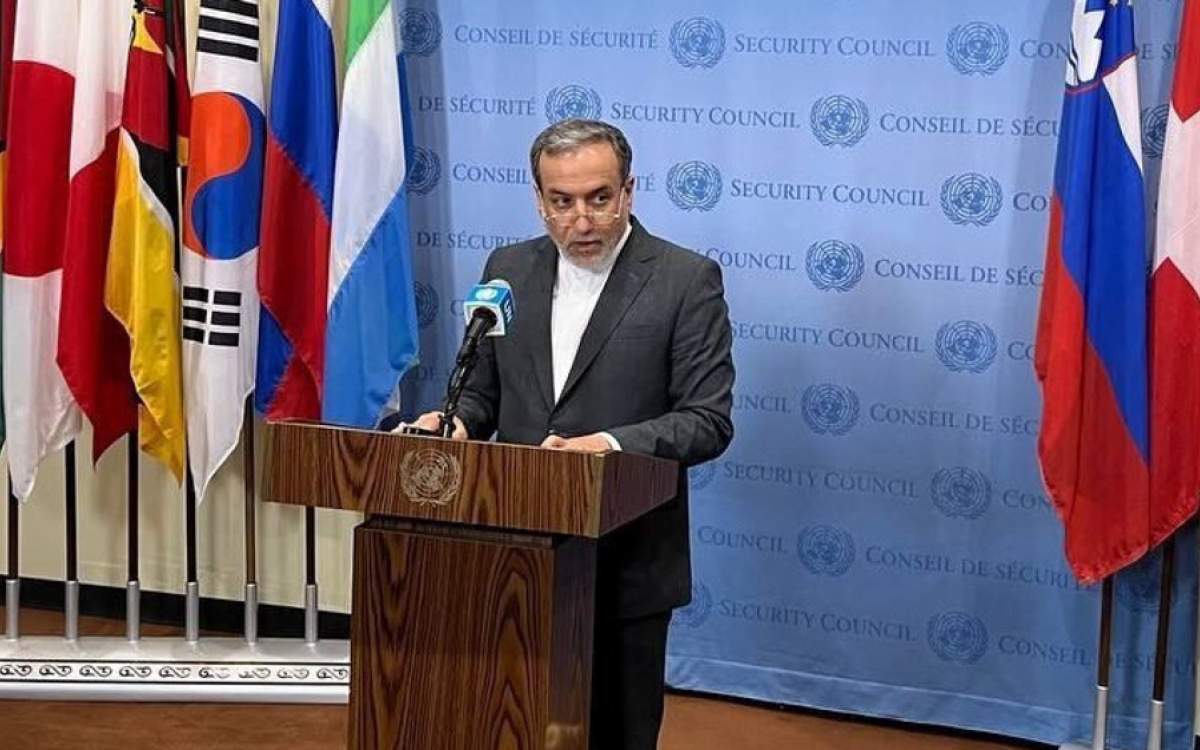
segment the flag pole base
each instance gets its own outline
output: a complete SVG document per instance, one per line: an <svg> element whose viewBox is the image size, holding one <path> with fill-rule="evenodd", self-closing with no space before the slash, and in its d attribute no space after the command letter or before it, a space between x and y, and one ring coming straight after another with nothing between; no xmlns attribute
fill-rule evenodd
<svg viewBox="0 0 1200 750"><path fill-rule="evenodd" d="M127 584L126 619L126 638L130 643L140 641L140 583L136 580L130 580Z"/></svg>
<svg viewBox="0 0 1200 750"><path fill-rule="evenodd" d="M244 589L244 639L247 644L251 645L257 642L258 604L257 583L246 583Z"/></svg>
<svg viewBox="0 0 1200 750"><path fill-rule="evenodd" d="M197 581L190 581L186 583L185 598L185 640L189 643L196 643L199 639L199 607L200 603L199 590L199 585Z"/></svg>
<svg viewBox="0 0 1200 750"><path fill-rule="evenodd" d="M9 578L5 584L6 620L6 640L18 640L20 636L19 631L20 597L20 580L15 578Z"/></svg>
<svg viewBox="0 0 1200 750"><path fill-rule="evenodd" d="M64 638L69 641L77 641L79 634L79 598L80 586L77 580L66 581L65 588L65 599L64 603L65 621Z"/></svg>
<svg viewBox="0 0 1200 750"><path fill-rule="evenodd" d="M305 641L309 644L315 644L318 640L318 589L316 584L307 584L305 588Z"/></svg>
<svg viewBox="0 0 1200 750"><path fill-rule="evenodd" d="M1147 750L1162 750L1164 715L1164 703L1162 699L1151 700L1150 713L1150 723L1146 746Z"/></svg>

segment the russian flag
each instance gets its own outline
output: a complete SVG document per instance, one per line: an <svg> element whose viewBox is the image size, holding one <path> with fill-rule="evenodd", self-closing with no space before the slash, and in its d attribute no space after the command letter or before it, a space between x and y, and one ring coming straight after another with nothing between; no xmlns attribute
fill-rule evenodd
<svg viewBox="0 0 1200 750"><path fill-rule="evenodd" d="M1200 156L1200 32L1200 2L1187 0L1181 23L1178 54L1168 118L1159 193L1154 271L1151 284L1152 440L1153 447L1150 522L1150 546L1166 539L1196 511L1200 484L1200 334Z"/></svg>
<svg viewBox="0 0 1200 750"><path fill-rule="evenodd" d="M1076 0L1055 171L1045 275L1035 350L1035 368L1044 393L1043 417L1038 447L1045 484L1064 523L1066 556L1076 576L1085 584L1098 581L1140 557L1149 546L1149 476L1150 456L1147 355L1147 247L1133 10L1128 0Z"/></svg>
<svg viewBox="0 0 1200 750"><path fill-rule="evenodd" d="M408 206L404 185L408 160L403 61L399 52L397 18L393 3L386 0L351 0L348 11L346 50L347 65L342 104L342 128L339 140L333 218L333 243L329 261L328 318L323 419L332 423L368 427L376 425L401 376L416 361L418 338L415 292L409 242Z"/></svg>
<svg viewBox="0 0 1200 750"><path fill-rule="evenodd" d="M320 418L325 349L326 305L337 127L336 71L329 0L280 0L265 161L258 281L261 304L256 380L256 408L270 418Z"/></svg>

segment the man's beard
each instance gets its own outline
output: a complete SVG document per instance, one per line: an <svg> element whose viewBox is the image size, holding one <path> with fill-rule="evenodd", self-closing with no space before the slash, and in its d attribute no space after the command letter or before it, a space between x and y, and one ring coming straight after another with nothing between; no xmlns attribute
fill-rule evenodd
<svg viewBox="0 0 1200 750"><path fill-rule="evenodd" d="M573 251L568 243L563 249L563 254L572 264L580 268L591 271L598 271L607 267L613 258L619 238L602 239L600 252L583 254Z"/></svg>

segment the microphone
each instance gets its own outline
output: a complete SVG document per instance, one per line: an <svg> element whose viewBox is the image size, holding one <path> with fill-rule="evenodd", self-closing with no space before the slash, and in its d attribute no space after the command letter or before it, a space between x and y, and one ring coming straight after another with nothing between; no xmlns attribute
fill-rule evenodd
<svg viewBox="0 0 1200 750"><path fill-rule="evenodd" d="M457 365L461 365L474 358L479 344L485 336L504 336L512 323L514 312L512 289L508 282L501 278L473 286L463 304L463 312L466 324L466 329L463 341L456 358Z"/></svg>
<svg viewBox="0 0 1200 750"><path fill-rule="evenodd" d="M494 279L485 283L474 285L463 304L463 310L466 321L466 331L456 359L456 366L448 382L445 402L442 412L441 429L443 437L450 437L453 432L453 418L458 408L458 403L467 379L475 365L478 347L485 336L504 336L511 327L514 317L514 305L511 285L504 279Z"/></svg>
<svg viewBox="0 0 1200 750"><path fill-rule="evenodd" d="M504 279L494 279L488 282L474 285L463 304L463 313L469 332L478 315L483 312L491 312L491 324L487 327L486 335L495 336L505 336L514 316L513 295L511 285Z"/></svg>

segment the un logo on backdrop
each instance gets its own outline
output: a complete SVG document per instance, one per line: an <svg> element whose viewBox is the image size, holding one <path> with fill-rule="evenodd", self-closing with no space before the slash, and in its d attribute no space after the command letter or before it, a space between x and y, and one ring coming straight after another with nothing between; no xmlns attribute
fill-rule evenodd
<svg viewBox="0 0 1200 750"><path fill-rule="evenodd" d="M407 188L410 193L421 195L429 193L437 184L441 175L441 169L440 158L432 150L417 146L413 151L413 159L409 167L406 179Z"/></svg>
<svg viewBox="0 0 1200 750"><path fill-rule="evenodd" d="M716 463L712 461L706 463L694 466L688 470L689 482L689 486L692 491L698 491L703 489L709 485L715 477L716 469Z"/></svg>
<svg viewBox="0 0 1200 750"><path fill-rule="evenodd" d="M980 472L969 468L961 467L944 468L936 472L932 480L931 493L935 505L945 516L972 519L980 517L990 505L992 491L990 481Z"/></svg>
<svg viewBox="0 0 1200 750"><path fill-rule="evenodd" d="M869 111L867 105L862 100L840 95L830 95L816 100L811 108L810 119L813 133L822 145L850 147L858 143L865 135L869 126Z"/></svg>
<svg viewBox="0 0 1200 750"><path fill-rule="evenodd" d="M947 368L954 372L982 373L994 362L998 347L997 338L991 328L985 324L967 320L944 323L938 330L935 345L938 357Z"/></svg>
<svg viewBox="0 0 1200 750"><path fill-rule="evenodd" d="M431 285L418 281L415 284L415 297L418 322L420 328L426 328L436 320L439 304L439 295Z"/></svg>
<svg viewBox="0 0 1200 750"><path fill-rule="evenodd" d="M988 631L982 619L966 613L952 611L935 615L928 620L927 633L928 644L933 652L944 661L966 664L974 664L984 655L988 646Z"/></svg>
<svg viewBox="0 0 1200 750"><path fill-rule="evenodd" d="M400 26L402 42L404 52L420 56L429 56L437 50L442 37L442 30L440 21L436 13L428 10L416 8L407 8L400 12Z"/></svg>
<svg viewBox="0 0 1200 750"><path fill-rule="evenodd" d="M1009 38L1007 32L1000 25L981 22L972 22L956 26L949 32L946 48L948 58L955 69L960 73L966 75L991 75L998 71L1006 60L1009 49Z"/></svg>
<svg viewBox="0 0 1200 750"><path fill-rule="evenodd" d="M586 119L599 119L602 114L602 104L599 94L593 89L575 84L570 84L552 88L546 96L545 111L547 119L551 124L567 119L579 118Z"/></svg>
<svg viewBox="0 0 1200 750"><path fill-rule="evenodd" d="M844 575L851 567L855 559L855 547L852 536L845 530L825 525L804 528L798 537L797 548L798 556L806 569L816 575L827 575L833 577Z"/></svg>
<svg viewBox="0 0 1200 750"><path fill-rule="evenodd" d="M1153 158L1162 158L1169 112L1169 104L1161 104L1156 106L1143 109L1141 115L1142 147L1146 156Z"/></svg>
<svg viewBox="0 0 1200 750"><path fill-rule="evenodd" d="M672 53L678 63L687 68L703 67L712 68L721 60L725 49L725 33L721 24L714 20L701 17L694 17L676 22L672 27L670 34L670 45Z"/></svg>
<svg viewBox="0 0 1200 750"><path fill-rule="evenodd" d="M971 224L981 226L989 224L999 213L1003 199L1002 188L996 178L973 172L968 172L949 177L943 184L941 192L941 205L945 214L953 223L961 225Z"/></svg>
<svg viewBox="0 0 1200 750"><path fill-rule="evenodd" d="M692 600L686 607L674 609L673 620L678 625L689 628L698 628L708 619L711 613L713 602L711 593L705 584L697 581L692 584Z"/></svg>
<svg viewBox="0 0 1200 750"><path fill-rule="evenodd" d="M833 239L813 243L806 253L806 272L817 290L845 292L853 288L861 279L864 269L864 260L863 253L856 245Z"/></svg>
<svg viewBox="0 0 1200 750"><path fill-rule="evenodd" d="M816 434L843 435L853 428L858 419L860 406L857 394L850 388L829 383L808 386L803 392L801 402L802 415L809 428Z"/></svg>
<svg viewBox="0 0 1200 750"><path fill-rule="evenodd" d="M944 323L939 329L936 337L935 346L938 357L947 368L954 372L966 372L980 373L986 370L994 361L998 347L996 336L990 327L985 324L968 320Z"/></svg>
<svg viewBox="0 0 1200 750"><path fill-rule="evenodd" d="M709 211L716 206L722 194L722 179L720 171L713 165L703 161L688 161L675 164L668 171L666 183L668 195L675 205L685 211Z"/></svg>

